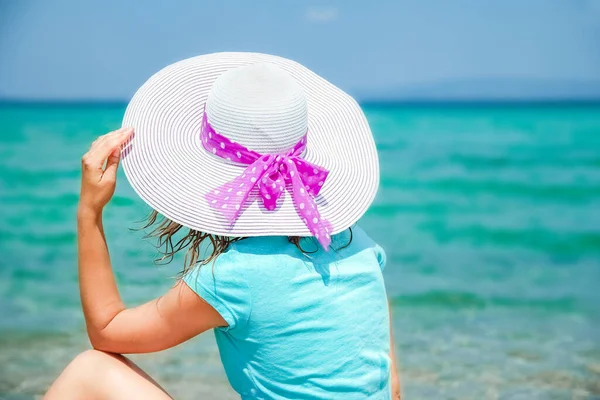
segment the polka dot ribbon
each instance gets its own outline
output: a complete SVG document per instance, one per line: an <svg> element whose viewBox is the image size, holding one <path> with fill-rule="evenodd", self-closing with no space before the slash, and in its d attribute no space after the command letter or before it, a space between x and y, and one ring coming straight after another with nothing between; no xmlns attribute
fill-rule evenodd
<svg viewBox="0 0 600 400"><path fill-rule="evenodd" d="M287 154L260 154L226 138L215 131L208 121L204 112L201 130L201 140L205 149L219 157L242 164L248 165L239 176L210 192L206 196L209 205L223 214L231 225L236 222L252 190L256 187L264 207L271 212L276 209L278 200L286 189L290 191L297 213L313 235L326 251L330 243L331 224L320 215L314 197L318 195L330 171L306 161L300 155L306 147L306 134Z"/></svg>

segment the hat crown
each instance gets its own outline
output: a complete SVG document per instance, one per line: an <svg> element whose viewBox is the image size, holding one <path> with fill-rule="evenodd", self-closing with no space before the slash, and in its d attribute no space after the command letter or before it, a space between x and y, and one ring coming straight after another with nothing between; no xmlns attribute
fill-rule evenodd
<svg viewBox="0 0 600 400"><path fill-rule="evenodd" d="M308 125L307 116L307 103L303 90L293 77L276 65L267 63L258 63L229 70L216 79L209 93L206 104L206 110L208 121L215 130L229 139L261 154L280 153L290 150L306 134Z"/></svg>

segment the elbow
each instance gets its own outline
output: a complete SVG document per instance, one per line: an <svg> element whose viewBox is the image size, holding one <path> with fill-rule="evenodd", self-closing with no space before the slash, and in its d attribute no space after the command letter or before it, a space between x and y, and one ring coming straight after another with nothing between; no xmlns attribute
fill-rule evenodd
<svg viewBox="0 0 600 400"><path fill-rule="evenodd" d="M114 353L114 347L111 343L111 341L107 338L100 332L93 333L88 330L88 337L91 345L93 349L100 351Z"/></svg>
<svg viewBox="0 0 600 400"><path fill-rule="evenodd" d="M109 353L121 353L122 349L119 348L118 344L110 337L108 333L105 329L99 330L94 330L88 329L88 337L91 345L93 349Z"/></svg>
<svg viewBox="0 0 600 400"><path fill-rule="evenodd" d="M111 324L119 313L118 313L107 320L86 321L86 323L88 338L92 347L96 350L112 353L120 353L117 342L115 339L115 330Z"/></svg>

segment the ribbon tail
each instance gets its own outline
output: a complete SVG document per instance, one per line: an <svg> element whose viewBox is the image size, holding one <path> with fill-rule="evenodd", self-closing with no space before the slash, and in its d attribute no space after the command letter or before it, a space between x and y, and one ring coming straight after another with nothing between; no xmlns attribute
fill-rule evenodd
<svg viewBox="0 0 600 400"><path fill-rule="evenodd" d="M301 159L297 159L295 165L297 171L301 178L303 183L311 195L316 196L318 195L328 176L329 171L323 167L311 163Z"/></svg>
<svg viewBox="0 0 600 400"><path fill-rule="evenodd" d="M325 251L329 251L329 246L331 242L331 238L330 234L331 230L331 225L328 220L323 220L320 224L318 236L317 240L321 245Z"/></svg>
<svg viewBox="0 0 600 400"><path fill-rule="evenodd" d="M208 202L209 206L224 216L230 226L233 225L239 216L253 186L254 185L248 185L240 176L224 184L205 195L205 198Z"/></svg>
<svg viewBox="0 0 600 400"><path fill-rule="evenodd" d="M292 188L292 197L298 214L311 233L321 245L326 252L331 242L331 237L332 227L329 221L323 218L320 213L312 194L314 192L304 182L294 164L291 169L295 173L290 173Z"/></svg>
<svg viewBox="0 0 600 400"><path fill-rule="evenodd" d="M258 183L265 171L264 164L261 160L257 160L246 168L243 173L232 180L209 192L205 197L211 207L223 215L226 219L230 226L234 224L242 211L242 209L253 189Z"/></svg>
<svg viewBox="0 0 600 400"><path fill-rule="evenodd" d="M224 197L228 197L221 194L228 189L228 185L235 184L235 180L221 186L205 195L205 199L206 199L210 207L225 217L229 225L233 225L239 214L241 208L241 204L233 204L228 202L228 200L224 200Z"/></svg>

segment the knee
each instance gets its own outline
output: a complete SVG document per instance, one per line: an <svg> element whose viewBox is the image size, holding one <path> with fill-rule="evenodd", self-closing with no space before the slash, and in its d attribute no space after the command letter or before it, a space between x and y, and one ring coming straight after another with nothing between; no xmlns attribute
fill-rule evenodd
<svg viewBox="0 0 600 400"><path fill-rule="evenodd" d="M84 351L76 356L69 365L77 368L78 369L86 369L90 368L94 369L99 367L106 362L107 358L112 356L104 352L93 349L89 349Z"/></svg>
<svg viewBox="0 0 600 400"><path fill-rule="evenodd" d="M111 376L112 371L119 362L117 356L95 350L87 350L76 356L63 371L58 378L49 389L44 399L55 399L78 398L85 396L89 397L89 393L97 393L98 385L106 376Z"/></svg>
<svg viewBox="0 0 600 400"><path fill-rule="evenodd" d="M83 379L98 376L101 374L109 372L117 362L118 355L107 353L93 349L89 349L77 355L66 368L65 372L72 376L74 375Z"/></svg>

